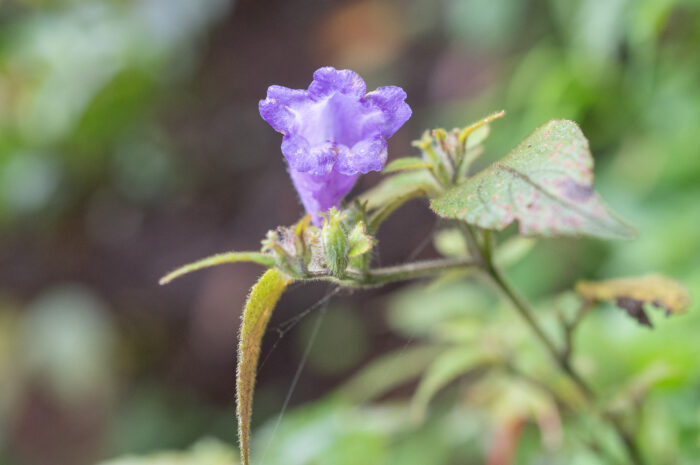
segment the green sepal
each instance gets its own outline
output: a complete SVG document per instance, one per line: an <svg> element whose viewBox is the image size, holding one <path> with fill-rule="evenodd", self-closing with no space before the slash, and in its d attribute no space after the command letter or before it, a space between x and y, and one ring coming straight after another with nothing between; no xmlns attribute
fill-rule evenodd
<svg viewBox="0 0 700 465"><path fill-rule="evenodd" d="M370 251L374 243L374 241L372 237L366 233L366 227L364 222L358 222L348 236L350 249L348 255L351 259L364 254Z"/></svg>
<svg viewBox="0 0 700 465"><path fill-rule="evenodd" d="M326 264L331 274L339 278L343 277L349 261L350 242L342 224L343 217L339 211L333 207L324 217L321 236L325 254Z"/></svg>

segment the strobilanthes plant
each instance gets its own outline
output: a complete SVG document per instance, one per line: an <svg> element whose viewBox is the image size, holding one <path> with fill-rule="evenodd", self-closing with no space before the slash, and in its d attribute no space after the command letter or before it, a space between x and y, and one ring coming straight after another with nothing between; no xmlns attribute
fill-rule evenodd
<svg viewBox="0 0 700 465"><path fill-rule="evenodd" d="M501 274L497 233L517 220L520 236L546 238L561 236L607 239L634 239L635 230L615 216L593 187L593 161L587 141L575 122L555 119L540 127L502 159L476 174L471 166L484 149L481 144L489 134L491 122L505 115L500 111L464 128L426 131L414 144L421 155L396 159L387 166L387 140L412 116L403 89L389 85L367 93L363 79L356 72L325 67L315 71L313 81L305 91L272 85L259 105L261 117L283 136L281 148L306 215L292 226L281 226L265 235L260 251L222 253L179 268L161 279L162 285L192 271L220 264L242 261L254 262L269 268L253 287L244 309L240 334L237 373L237 412L242 463L250 464L250 423L255 376L263 334L278 299L292 282L326 280L340 287L371 288L393 282L451 274L454 279L468 279L478 273L498 288L549 354L552 365L579 394L573 401L557 393L557 386L546 387L558 402L595 416L615 430L630 463L640 464L646 461L635 437L634 424L600 403L596 394L572 360L571 333L591 309L600 302L612 302L644 325L652 325L646 313L650 307L662 308L669 314L683 312L689 300L685 289L670 279L656 275L576 284L578 309L574 317L560 320L563 343L544 327L529 305ZM375 236L383 221L407 201L417 197L427 198L435 215L444 218L464 250L463 254L446 251L443 258L381 268L371 268L372 249L378 245ZM387 177L377 186L351 200L344 200L361 173L383 170ZM516 371L517 355L490 350L488 367ZM548 380L533 380L541 385Z"/></svg>

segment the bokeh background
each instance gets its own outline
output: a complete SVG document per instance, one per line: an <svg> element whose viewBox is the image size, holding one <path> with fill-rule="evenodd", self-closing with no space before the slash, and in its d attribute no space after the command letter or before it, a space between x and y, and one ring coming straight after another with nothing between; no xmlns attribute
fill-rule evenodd
<svg viewBox="0 0 700 465"><path fill-rule="evenodd" d="M640 231L639 240L626 243L562 240L543 242L510 275L531 299L570 288L578 277L594 278L662 272L683 281L696 297L700 293L700 6L695 0L373 0L351 1L313 0L5 0L0 3L0 463L10 465L83 465L126 454L185 448L206 436L222 441L197 446L223 458L202 459L204 463L236 463L223 444L235 445L234 362L240 308L260 269L250 265L219 267L159 288L157 278L175 266L221 250L256 250L267 229L295 222L302 213L279 153L280 138L257 114L257 103L271 83L306 88L316 67L327 65L359 71L371 88L398 84L406 90L414 116L390 142L390 158L415 153L409 143L426 128L462 126L495 110L506 109L507 117L494 123L484 162L501 156L535 128L553 117L577 120L589 138L596 161L596 186L610 204ZM268 463L368 464L483 463L480 444L445 440L445 423L400 432L392 408L368 410L350 420L324 399L377 355L412 344L412 338L392 329L384 314L401 296L401 287L334 297L322 321L314 313L294 319L327 291L325 286L294 287L277 309L263 351L253 427L274 424L306 350L309 356L290 399L290 411L274 434ZM625 320L606 320L586 333L589 346L617 363L609 371L635 372L660 358L680 373L656 393L654 421L670 460L698 458L700 407L700 323L695 303L687 316L659 323L654 333ZM413 202L389 220L381 232L377 262L386 265L436 254L427 238L437 225L425 203ZM379 174L364 176L355 193L377 183ZM411 394L410 384L389 398ZM318 323L321 327L312 345L307 344Z"/></svg>

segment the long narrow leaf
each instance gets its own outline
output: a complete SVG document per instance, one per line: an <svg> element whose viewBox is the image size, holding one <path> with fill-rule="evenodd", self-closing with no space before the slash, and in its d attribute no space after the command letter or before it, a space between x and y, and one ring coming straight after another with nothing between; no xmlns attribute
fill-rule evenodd
<svg viewBox="0 0 700 465"><path fill-rule="evenodd" d="M158 281L162 285L167 284L177 278L189 273L202 269L227 263L242 262L253 262L268 267L274 266L275 262L273 257L259 252L229 252L214 255L183 266L169 273Z"/></svg>
<svg viewBox="0 0 700 465"><path fill-rule="evenodd" d="M281 295L293 280L274 267L265 272L252 289L243 313L240 335L237 371L237 415L242 465L250 465L250 424L257 365L263 336L272 313Z"/></svg>

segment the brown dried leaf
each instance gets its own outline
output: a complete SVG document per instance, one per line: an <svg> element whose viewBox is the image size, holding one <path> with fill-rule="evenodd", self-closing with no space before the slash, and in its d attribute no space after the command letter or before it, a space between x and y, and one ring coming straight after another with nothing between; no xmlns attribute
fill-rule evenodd
<svg viewBox="0 0 700 465"><path fill-rule="evenodd" d="M653 327L644 309L645 305L649 304L666 310L667 315L680 313L684 312L689 303L689 296L687 290L677 282L662 275L648 275L640 277L615 279L595 282L587 281L581 281L577 283L575 289L578 294L587 299L594 302L613 302L641 324Z"/></svg>

